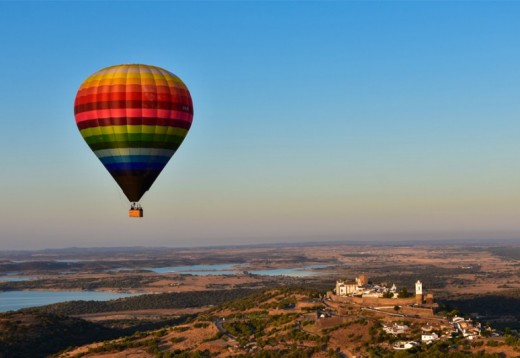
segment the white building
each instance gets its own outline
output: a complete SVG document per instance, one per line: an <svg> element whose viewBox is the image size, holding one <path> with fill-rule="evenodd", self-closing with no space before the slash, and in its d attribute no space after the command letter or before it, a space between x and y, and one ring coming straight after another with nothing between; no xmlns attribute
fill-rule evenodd
<svg viewBox="0 0 520 358"><path fill-rule="evenodd" d="M347 281L337 281L336 284L336 295L341 296L346 296L352 294L357 291L358 287L357 283L353 281L345 282Z"/></svg>
<svg viewBox="0 0 520 358"><path fill-rule="evenodd" d="M403 341L398 342L394 343L393 348L395 350L407 350L412 348L419 345L417 344L419 343L412 341L407 342Z"/></svg>
<svg viewBox="0 0 520 358"><path fill-rule="evenodd" d="M366 275L361 275L356 277L354 281L344 281L338 280L336 283L336 295L341 296L345 296L355 294L362 294L363 288L367 283L367 279L368 280Z"/></svg>
<svg viewBox="0 0 520 358"><path fill-rule="evenodd" d="M464 318L455 316L452 320L453 326L462 334L464 338L471 340L475 339L479 336L481 332L480 328L480 324L474 325L471 320L465 320Z"/></svg>
<svg viewBox="0 0 520 358"><path fill-rule="evenodd" d="M434 332L430 332L430 333L423 332L421 336L421 341L427 344L433 343L433 342L438 340L439 339L438 335Z"/></svg>
<svg viewBox="0 0 520 358"><path fill-rule="evenodd" d="M394 325L390 327L386 326L383 326L383 329L386 333L394 335L402 334L409 330L409 328L407 325L394 323Z"/></svg>
<svg viewBox="0 0 520 358"><path fill-rule="evenodd" d="M415 285L416 297L416 305L421 305L423 302L423 295L422 284L420 280L418 280Z"/></svg>

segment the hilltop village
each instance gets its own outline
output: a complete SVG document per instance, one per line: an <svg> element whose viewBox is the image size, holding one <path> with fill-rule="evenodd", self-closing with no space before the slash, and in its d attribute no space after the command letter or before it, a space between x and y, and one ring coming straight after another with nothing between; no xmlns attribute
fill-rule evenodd
<svg viewBox="0 0 520 358"><path fill-rule="evenodd" d="M352 281L337 281L334 291L328 293L328 297L337 301L346 302L354 302L359 304L372 305L383 305L392 304L405 305L419 312L425 309L428 313L439 306L434 301L433 293L424 294L421 280L416 281L415 286L415 295L411 294L404 286L399 291L394 283L389 289L385 283L374 284L369 281L367 276L363 274L357 277Z"/></svg>
<svg viewBox="0 0 520 358"><path fill-rule="evenodd" d="M456 334L460 334L464 338L472 341L480 337L482 327L480 323L475 323L470 319L454 316L450 321L448 318L435 315L440 306L434 302L433 294L424 292L422 283L419 279L415 283L415 294L409 293L406 288L398 289L394 283L389 289L386 283L374 284L369 281L367 275L363 274L350 281L337 280L335 290L327 292L327 299L335 303L351 303L359 305L362 309L381 313L392 316L415 320L427 320L426 324L420 327L420 334L415 335L416 340L406 341L398 341L394 343L393 350L405 350L413 348L421 344L430 344L436 341L450 339ZM396 337L406 335L411 332L411 327L405 323L394 322L390 324L382 324L382 330L388 334ZM333 307L340 309L339 304ZM320 317L327 317L321 313Z"/></svg>

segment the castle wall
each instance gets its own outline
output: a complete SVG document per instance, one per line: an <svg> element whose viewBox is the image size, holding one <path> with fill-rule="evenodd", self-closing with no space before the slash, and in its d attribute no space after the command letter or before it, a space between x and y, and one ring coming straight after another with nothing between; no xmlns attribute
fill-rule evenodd
<svg viewBox="0 0 520 358"><path fill-rule="evenodd" d="M331 291L329 296L332 300L338 302L353 303L365 305L370 306L379 306L402 305L409 305L415 303L415 297L409 298L401 298L393 299L389 298L369 297L350 297L340 296L334 295Z"/></svg>
<svg viewBox="0 0 520 358"><path fill-rule="evenodd" d="M399 312L400 313L407 315L418 315L422 317L431 317L435 316L433 309L434 308L422 307L418 307L402 306Z"/></svg>

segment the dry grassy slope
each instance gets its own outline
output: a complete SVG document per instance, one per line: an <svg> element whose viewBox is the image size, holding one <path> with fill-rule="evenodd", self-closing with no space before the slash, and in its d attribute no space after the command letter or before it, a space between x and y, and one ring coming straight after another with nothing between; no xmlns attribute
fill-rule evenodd
<svg viewBox="0 0 520 358"><path fill-rule="evenodd" d="M61 355L61 357L168 357L172 356L187 357L224 357L240 355L264 357L291 356L326 357L343 355L347 357L362 356L375 347L381 352L394 353L388 339L381 331L380 321L390 324L394 318L362 311L359 306L342 307L342 311L350 313L342 316L335 315L325 318L317 318L315 310L336 312L324 303L314 299L315 292L299 289L275 289L230 302L202 313L190 323L148 332L99 344L80 347ZM519 354L509 347L488 347L484 344L478 347L460 347L456 350L476 353L483 350L492 353L503 353L509 358ZM412 334L417 335L425 321L417 320L406 323L413 327L410 336L402 339L412 339ZM236 340L222 334L217 327L214 320L219 320L221 324ZM428 347L424 347L421 357L428 357Z"/></svg>

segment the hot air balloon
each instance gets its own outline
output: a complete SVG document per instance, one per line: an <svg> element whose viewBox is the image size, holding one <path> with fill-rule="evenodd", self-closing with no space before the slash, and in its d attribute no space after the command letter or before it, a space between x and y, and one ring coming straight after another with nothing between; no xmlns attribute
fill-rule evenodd
<svg viewBox="0 0 520 358"><path fill-rule="evenodd" d="M74 104L75 120L82 136L88 145L115 180L131 203L129 217L143 217L143 211L139 201L155 180L183 141L191 125L193 116L193 103L188 89L179 77L159 67L139 64L126 64L104 68L87 78L78 90Z"/></svg>

